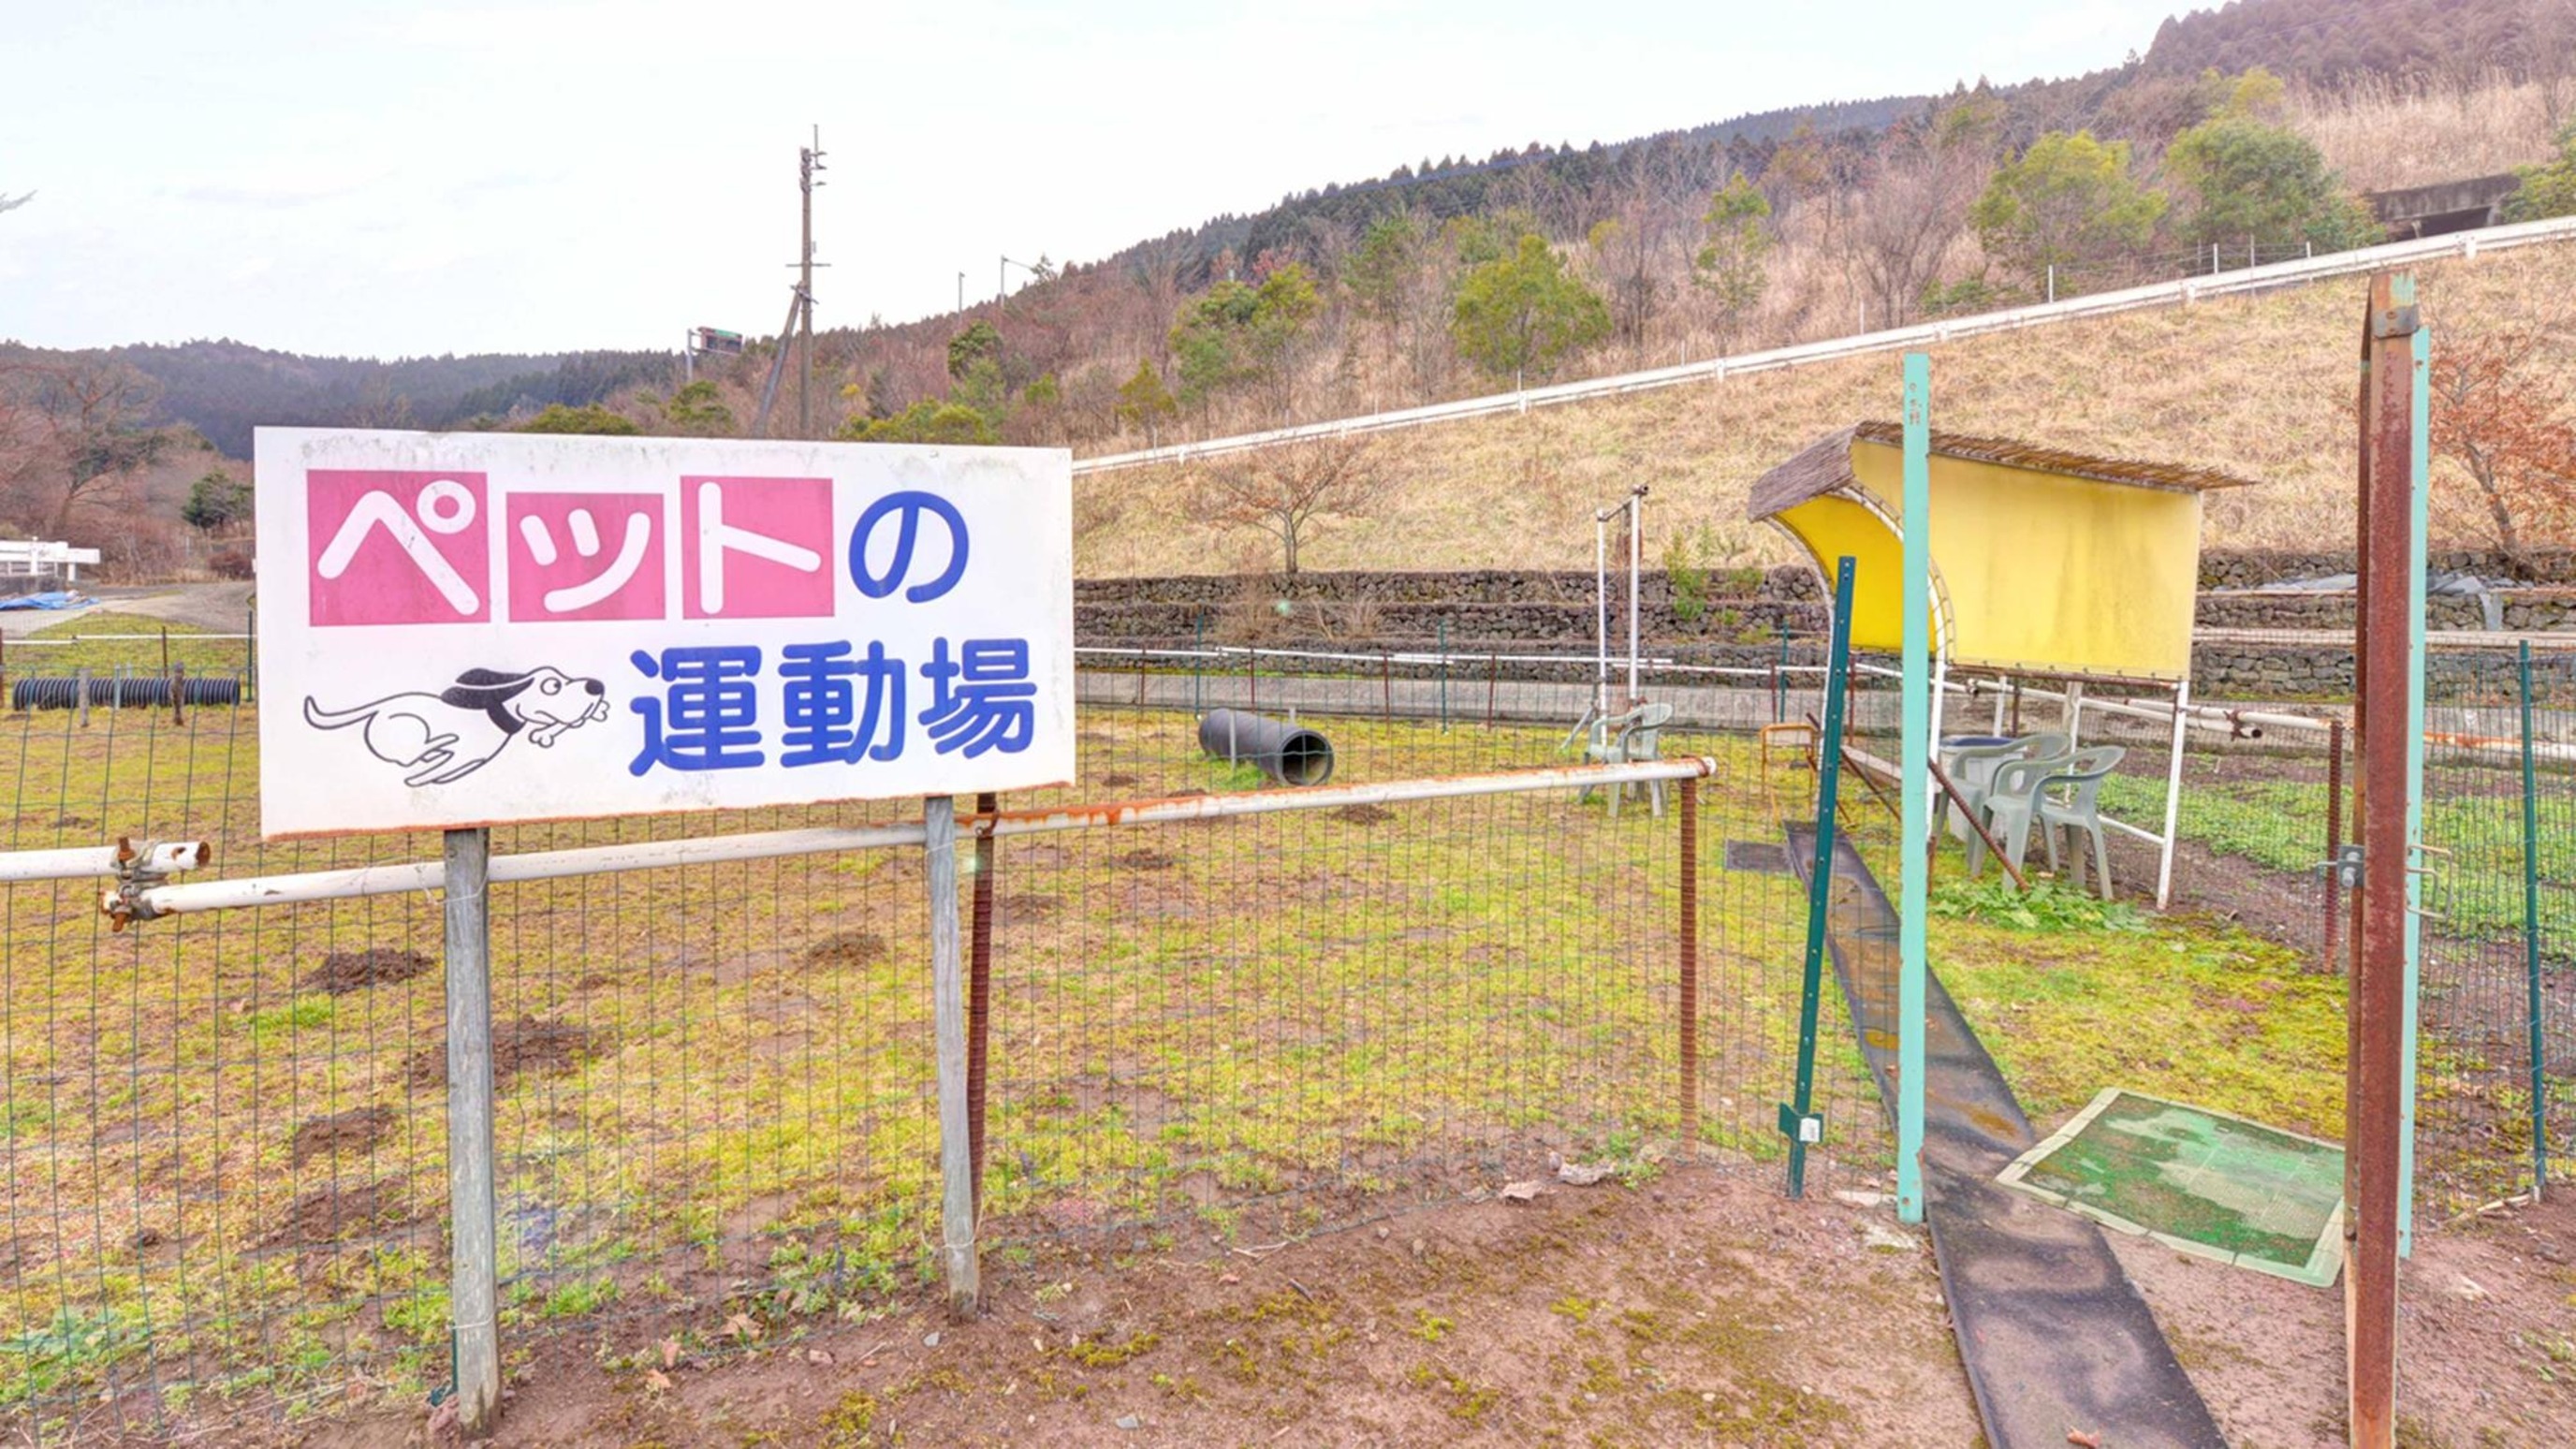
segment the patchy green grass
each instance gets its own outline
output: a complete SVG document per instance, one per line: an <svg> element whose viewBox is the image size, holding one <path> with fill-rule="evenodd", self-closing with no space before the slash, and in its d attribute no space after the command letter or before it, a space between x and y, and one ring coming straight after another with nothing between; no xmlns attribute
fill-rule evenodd
<svg viewBox="0 0 2576 1449"><path fill-rule="evenodd" d="M2478 941L2516 935L2525 927L2524 835L2519 767L2500 757L2486 760L2437 759L2428 765L2423 840L2449 854L2432 858L2424 892L2425 908L2439 914L2442 934ZM2324 781L2287 778L2205 781L2187 778L2179 815L2180 836L2212 851L2291 875L2310 876L2325 857L2328 791ZM2568 814L2576 783L2555 766L2540 776L2539 876L2543 941L2576 944L2576 824ZM2105 812L2131 819L2154 819L2164 807L2162 780L2116 775L2106 781L2101 801ZM2344 816L2349 839L2353 818L2348 794Z"/></svg>
<svg viewBox="0 0 2576 1449"><path fill-rule="evenodd" d="M177 664L193 675L228 675L245 672L250 656L244 640L200 637L215 632L193 625L145 616L93 610L38 630L7 645L10 677L27 675L70 676L85 668L96 678L122 671L156 675Z"/></svg>
<svg viewBox="0 0 2576 1449"><path fill-rule="evenodd" d="M2252 1120L2331 1140L2341 1138L2345 1029L2341 978L2306 974L2296 952L2215 922L2187 916L2039 932L1958 912L1934 934L1931 955L1937 972L2036 1124L2062 1119L2110 1085L2245 1116Z"/></svg>
<svg viewBox="0 0 2576 1449"><path fill-rule="evenodd" d="M985 1189L992 1242L1143 1222L1278 1238L1328 1221L1311 1189L1403 1202L1431 1164L1550 1147L1647 1175L1678 1134L1678 819L1552 792L1006 840L994 871L992 1098ZM86 884L0 892L1 1115L16 1162L39 1164L43 1186L1 1233L34 1257L0 1294L0 1336L48 1332L61 1311L151 1323L152 1337L92 1333L73 1349L0 1356L0 1399L59 1398L131 1358L256 1365L270 1388L360 1365L400 1387L436 1372L445 1187L439 901L408 896L164 920L109 934ZM854 1314L932 1269L937 1162L927 938L917 855L888 851L511 886L493 893L502 1269L528 1322L705 1291L745 1298L762 1315ZM9 846L92 845L124 833L207 837L226 877L435 857L434 834L263 844L257 832L254 712L201 710L182 728L144 712L0 717L18 764ZM1716 752L1726 776L1701 792L1700 1150L1768 1161L1782 1150L1769 1110L1787 1084L1803 901L1789 878L1721 872L1723 840L1777 838L1747 741L1670 738L1666 749ZM1185 716L1086 709L1078 789L1007 798L1013 808L1263 787L1258 776L1201 757ZM1557 732L1330 719L1339 784L1562 763ZM896 803L498 830L501 854L700 833L883 822L912 812ZM1857 1055L1829 1036L1828 1092L1860 1093ZM1884 1156L1871 1112L1834 1149L1866 1165Z"/></svg>
<svg viewBox="0 0 2576 1449"><path fill-rule="evenodd" d="M1313 1231L1352 1204L1409 1202L1430 1166L1560 1151L1643 1182L1679 1144L1678 819L1553 792L1006 839L991 874L993 1002L985 1215L994 1248L1140 1223L1156 1253L1187 1232L1262 1242ZM0 1118L14 1163L37 1165L5 1235L33 1257L1 1294L0 1399L66 1404L136 1360L242 1366L235 1392L366 1373L405 1393L443 1371L443 1016L435 897L395 897L100 928L90 886L70 884L0 892ZM685 1299L737 1303L763 1323L867 1314L933 1269L937 1156L926 922L917 853L886 851L510 886L493 893L502 1266L527 1325ZM1991 884L1944 888L1934 962L2036 1118L2058 1116L2113 1083L2331 1137L2340 1123L2340 983L2302 976L2289 953L2203 920L2151 918L2052 887L2023 897ZM249 712L0 719L21 760L10 837L17 848L96 843L122 832L205 835L225 876L434 857L434 835L263 844L257 837L255 717ZM1667 752L1714 754L1722 775L1699 792L1699 1154L1770 1163L1783 1152L1773 1113L1792 1077L1805 900L1793 877L1723 871L1726 840L1775 841L1798 778L1763 784L1750 741L1671 736ZM1006 798L1012 808L1262 787L1198 752L1184 716L1087 708L1077 789ZM1557 732L1317 719L1336 744L1338 784L1562 763ZM884 822L911 812L893 803L496 831L503 854L701 833ZM1822 1083L1834 1161L1883 1166L1886 1142L1828 974ZM1882 861L1892 832L1864 798L1846 820ZM1600 1305L1568 1297L1554 1311L1582 1327ZM1474 1386L1442 1386L1471 1412Z"/></svg>

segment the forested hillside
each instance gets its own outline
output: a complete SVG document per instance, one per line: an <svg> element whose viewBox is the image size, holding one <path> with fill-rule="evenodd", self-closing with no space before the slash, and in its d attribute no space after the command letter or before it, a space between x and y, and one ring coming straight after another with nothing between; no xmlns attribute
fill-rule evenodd
<svg viewBox="0 0 2576 1449"><path fill-rule="evenodd" d="M2383 235L2360 192L2522 169L2514 215L2576 212L2576 77L2576 0L2245 0L2168 20L2145 51L2081 76L1997 84L1975 77L1940 95L1820 103L1609 144L1527 146L1399 163L1386 174L1299 193L1256 215L1219 217L1081 265L1041 265L1022 290L951 315L816 334L816 432L861 440L1046 443L1112 451L1651 366L2369 243ZM167 476L191 431L238 460L258 422L736 434L750 429L777 344L700 362L697 385L679 390L675 356L632 352L373 360L300 357L227 340L63 355L0 346L0 529L99 537L170 530L196 484ZM221 466L194 517L237 528Z"/></svg>

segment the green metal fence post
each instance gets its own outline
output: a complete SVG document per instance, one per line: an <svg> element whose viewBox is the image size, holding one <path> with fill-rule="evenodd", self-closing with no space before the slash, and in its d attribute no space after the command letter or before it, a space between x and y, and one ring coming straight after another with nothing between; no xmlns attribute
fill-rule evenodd
<svg viewBox="0 0 2576 1449"><path fill-rule="evenodd" d="M1789 656L1790 631L1786 623L1778 624L1778 653L1773 673L1774 713L1773 723L1785 722L1785 685Z"/></svg>
<svg viewBox="0 0 2576 1449"><path fill-rule="evenodd" d="M2534 1202L2540 1201L2547 1178L2546 1096L2540 932L2537 787L2531 649L2528 639L2519 642L2519 666L2524 876L2524 923Z"/></svg>
<svg viewBox="0 0 2576 1449"><path fill-rule="evenodd" d="M1928 835L1929 703L1931 636L1928 608L1929 544L1928 528L1929 354L1911 351L1903 360L1904 393L1902 515L1901 865L1897 1114L1897 1207L1901 1222L1921 1222L1926 1208L1921 1159L1925 1123L1924 1084L1926 1053L1927 968L1925 925L1928 902Z"/></svg>
<svg viewBox="0 0 2576 1449"><path fill-rule="evenodd" d="M1824 710L1818 753L1819 771L1814 857L1810 878L1798 1051L1793 1100L1780 1106L1779 1125L1789 1142L1787 1196L1802 1197L1807 1145L1822 1139L1822 1121L1812 1111L1814 1068L1821 1003L1821 985L1836 829L1842 734L1849 660L1849 626L1855 567L1854 559L1846 555L1838 561Z"/></svg>
<svg viewBox="0 0 2576 1449"><path fill-rule="evenodd" d="M2415 1164L2423 872L2422 866L2426 645L2427 548L2430 450L2429 393L2429 328L2418 326L2411 339L2411 452L2408 481L2412 515L2409 573L2409 659L2406 700L2407 761L2406 778L2408 869L2406 876L2407 912L2405 916L2399 1134L2398 1252L2401 1257L2411 1257Z"/></svg>
<svg viewBox="0 0 2576 1449"><path fill-rule="evenodd" d="M1439 653L1439 703L1440 729L1445 733L1449 727L1449 668L1446 635L1446 621L1445 616L1437 622L1437 645Z"/></svg>

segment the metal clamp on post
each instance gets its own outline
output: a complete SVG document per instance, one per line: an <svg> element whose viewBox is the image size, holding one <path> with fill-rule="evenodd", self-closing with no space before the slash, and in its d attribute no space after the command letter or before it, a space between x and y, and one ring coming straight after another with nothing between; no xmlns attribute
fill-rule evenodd
<svg viewBox="0 0 2576 1449"><path fill-rule="evenodd" d="M205 866L211 862L211 848L205 841L149 842L137 848L129 838L119 838L114 857L114 884L101 893L101 912L110 918L112 931L121 932L128 923L153 920L161 914L152 907L144 893L176 873Z"/></svg>
<svg viewBox="0 0 2576 1449"><path fill-rule="evenodd" d="M2364 849L2358 842L2339 846L2334 857L2317 865L2314 870L2322 876L2331 875L2343 889L2357 891L2362 887L2364 872Z"/></svg>
<svg viewBox="0 0 2576 1449"><path fill-rule="evenodd" d="M1779 1129L1784 1137L1793 1142L1808 1145L1817 1145L1823 1141L1824 1117L1818 1112L1799 1113L1787 1102L1778 1105Z"/></svg>
<svg viewBox="0 0 2576 1449"><path fill-rule="evenodd" d="M2440 878L2445 872L2432 864L2414 864L2407 867L2408 875L2428 879ZM2407 909L2410 914L2422 919L2447 923L2449 918L2444 914L2424 908L2418 904L2410 904ZM2440 856L2447 861L2453 853L2447 849L2417 842L2410 848L2418 855Z"/></svg>

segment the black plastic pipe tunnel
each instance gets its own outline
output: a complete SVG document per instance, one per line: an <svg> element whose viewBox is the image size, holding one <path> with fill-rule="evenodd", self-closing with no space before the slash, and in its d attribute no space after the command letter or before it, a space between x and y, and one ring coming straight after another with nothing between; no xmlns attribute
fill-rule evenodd
<svg viewBox="0 0 2576 1449"><path fill-rule="evenodd" d="M1198 733L1204 752L1228 761L1252 763L1277 782L1292 786L1322 785L1330 779L1335 762L1330 741L1313 729L1240 711L1215 710L1202 717Z"/></svg>

